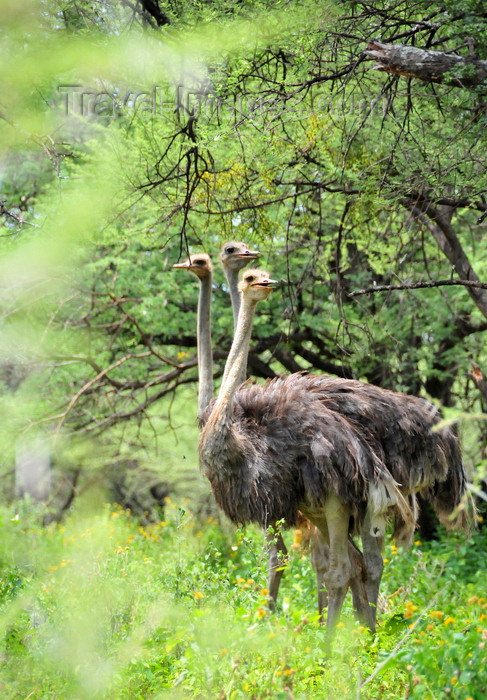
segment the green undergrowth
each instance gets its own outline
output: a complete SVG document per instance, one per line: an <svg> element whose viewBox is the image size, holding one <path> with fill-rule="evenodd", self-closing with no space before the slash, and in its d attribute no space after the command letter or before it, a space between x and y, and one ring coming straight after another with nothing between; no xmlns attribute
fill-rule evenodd
<svg viewBox="0 0 487 700"><path fill-rule="evenodd" d="M324 626L320 626L316 610L316 589L308 555L302 548L300 531L285 534L291 556L280 589L278 614L271 615L266 608L266 559L261 531L253 528L238 530L210 519L203 524L196 522L185 504L167 503L164 521L142 528L122 510L109 505L97 516L72 517L64 524L40 528L27 517L3 510L0 550L0 660L0 697L6 698L128 698L229 698L452 698L481 700L487 696L487 670L485 648L487 640L487 532L480 532L466 540L450 535L428 545L417 541L409 553L387 544L378 632L372 635L355 621L348 598L331 652Z"/></svg>

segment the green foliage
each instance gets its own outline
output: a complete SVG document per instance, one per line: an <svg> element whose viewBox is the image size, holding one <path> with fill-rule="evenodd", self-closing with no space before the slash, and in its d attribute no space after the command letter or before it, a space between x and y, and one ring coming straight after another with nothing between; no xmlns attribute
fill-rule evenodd
<svg viewBox="0 0 487 700"><path fill-rule="evenodd" d="M89 518L72 517L63 525L41 529L25 517L4 510L3 537L0 555L2 580L0 616L4 653L0 679L4 698L34 695L41 697L141 698L154 697L284 697L291 692L298 698L318 698L339 692L342 696L363 698L439 697L483 697L487 683L484 648L487 637L487 598L485 562L485 531L468 540L444 539L427 546L417 542L409 554L387 545L382 607L378 632L374 637L354 622L348 599L332 652L325 662L326 632L317 621L315 583L307 554L300 549L299 533L287 537L291 555L284 574L278 613L271 616L266 609L265 568L266 559L261 533L251 528L236 532L210 519L202 525L196 522L185 504L167 503L165 520L146 527L138 526L120 509L106 507L103 513Z"/></svg>
<svg viewBox="0 0 487 700"><path fill-rule="evenodd" d="M201 525L190 513L204 510L207 490L197 475L195 314L198 282L170 266L189 252L207 249L214 257L213 320L216 379L220 377L233 330L227 290L215 258L224 239L242 239L263 251L259 263L284 283L256 318L252 372L264 376L300 368L356 377L447 403L456 419L484 408L469 374L471 358L486 369L485 320L463 287L349 297L355 289L404 281L449 279L453 268L431 232L436 217L424 218L428 207L453 207L451 222L460 247L482 280L486 272L483 239L487 166L484 143L486 113L481 91L427 85L375 73L361 53L371 36L487 58L487 32L483 4L472 0L406 3L240 2L159 2L172 23L156 29L135 3L30 3L2 2L1 238L0 354L2 489L11 496L16 444L41 433L49 439L58 476L82 472L78 492L100 482L116 459L135 459L191 501L166 506L163 522L139 527L118 508L95 513L98 495L85 496L77 506L85 515L42 530L26 505L3 511L0 596L3 651L0 678L2 697L146 698L150 697L305 698L486 697L485 532L465 541L450 539L403 554L388 546L380 629L373 639L354 622L348 602L332 658L324 662L326 634L316 618L314 578L307 559L288 535L291 554L275 618L266 611L266 557L259 532L233 531L212 519ZM468 465L484 474L485 420L465 417L460 425ZM423 219L413 219L408 205L421 201ZM67 96L64 85L81 86Z"/></svg>

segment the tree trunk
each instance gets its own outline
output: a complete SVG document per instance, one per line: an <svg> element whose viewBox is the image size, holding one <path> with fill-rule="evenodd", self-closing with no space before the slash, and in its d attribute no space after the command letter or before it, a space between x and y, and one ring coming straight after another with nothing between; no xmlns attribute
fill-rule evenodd
<svg viewBox="0 0 487 700"><path fill-rule="evenodd" d="M378 62L372 67L377 70L420 79L427 82L442 83L458 87L472 87L487 84L487 61L453 55L441 52L422 49L413 46L389 44L376 41L370 41L364 53Z"/></svg>
<svg viewBox="0 0 487 700"><path fill-rule="evenodd" d="M472 266L451 224L451 216L453 208L444 206L440 211L427 199L419 199L413 200L408 199L402 200L402 204L410 211L415 218L425 224L435 239L439 247L448 259L460 279L479 282L479 278ZM466 287L470 296L483 316L487 319L487 292L481 288L471 287Z"/></svg>

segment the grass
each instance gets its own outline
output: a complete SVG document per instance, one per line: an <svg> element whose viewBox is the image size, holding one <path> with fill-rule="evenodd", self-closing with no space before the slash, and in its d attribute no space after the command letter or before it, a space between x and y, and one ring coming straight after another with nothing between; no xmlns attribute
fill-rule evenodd
<svg viewBox="0 0 487 700"><path fill-rule="evenodd" d="M195 522L186 505L169 502L162 522L142 528L120 509L108 505L97 516L73 516L64 524L41 529L29 517L4 510L2 523L0 603L1 643L0 697L4 698L106 698L112 700L124 698L279 698L454 698L479 700L487 695L487 620L486 531L466 540L450 536L426 546L418 542L407 554L388 544L382 590L384 598L378 633L373 636L355 622L347 599L331 657L325 658L326 630L317 622L315 584L308 557L298 546L299 534L286 534L291 554L280 592L280 613L271 616L266 609L266 561L261 532L255 529L238 530L209 520L203 524Z"/></svg>

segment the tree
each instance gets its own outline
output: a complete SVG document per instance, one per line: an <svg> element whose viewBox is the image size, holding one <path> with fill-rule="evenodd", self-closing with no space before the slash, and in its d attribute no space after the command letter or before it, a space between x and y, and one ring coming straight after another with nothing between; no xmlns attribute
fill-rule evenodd
<svg viewBox="0 0 487 700"><path fill-rule="evenodd" d="M479 404L478 390L468 375L470 358L485 366L486 292L481 286L447 286L356 296L352 292L366 287L457 280L475 282L483 279L485 262L480 251L486 210L486 158L482 140L486 117L482 87L434 84L373 71L366 48L397 45L439 52L482 64L487 58L486 17L480 3L308 2L270 3L156 3L145 22L136 3L77 4L68 17L49 5L32 12L20 70L18 47L26 19L9 14L3 159L5 176L2 196L4 269L14 270L4 284L4 404L12 413L4 428L5 455L12 454L12 435L39 424L69 442L86 437L116 453L124 439L148 449L167 419L166 400L196 382L195 329L196 288L192 280L172 275L170 265L189 251L204 248L216 254L224 239L237 238L262 246L265 264L283 281L282 291L259 318L248 367L256 378L305 369L365 379L393 389L429 395L464 412ZM216 278L214 325L217 375L221 372L230 341L231 315L222 276Z"/></svg>

